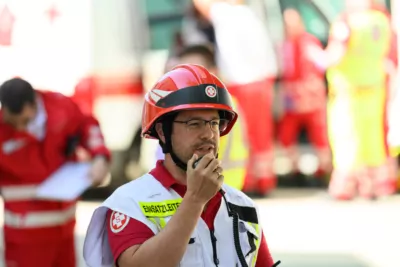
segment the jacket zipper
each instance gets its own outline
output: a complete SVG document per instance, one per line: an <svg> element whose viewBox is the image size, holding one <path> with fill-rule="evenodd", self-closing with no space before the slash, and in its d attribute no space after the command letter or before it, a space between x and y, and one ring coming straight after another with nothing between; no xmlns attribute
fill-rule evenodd
<svg viewBox="0 0 400 267"><path fill-rule="evenodd" d="M216 267L218 267L219 263L219 261L218 257L216 244L217 240L214 234L214 230L211 230L210 228L210 233L211 239L213 250L213 260Z"/></svg>

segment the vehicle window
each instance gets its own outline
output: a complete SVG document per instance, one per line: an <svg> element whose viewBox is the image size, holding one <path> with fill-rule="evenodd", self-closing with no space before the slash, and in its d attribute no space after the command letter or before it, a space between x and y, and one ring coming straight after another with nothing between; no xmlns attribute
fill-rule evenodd
<svg viewBox="0 0 400 267"><path fill-rule="evenodd" d="M301 15L305 24L306 29L307 31L315 36L322 41L324 41L328 39L329 29L329 25L322 15L317 9L315 6L307 2L301 2L298 7Z"/></svg>
<svg viewBox="0 0 400 267"><path fill-rule="evenodd" d="M337 0L337 2L325 0L322 0L321 3L317 3L320 1L289 0L281 0L282 11L288 8L293 8L298 10L303 19L307 32L311 33L319 39L324 43L326 43L328 38L329 30L329 20L326 13L320 9L320 5L328 6L335 10L337 3L342 1Z"/></svg>
<svg viewBox="0 0 400 267"><path fill-rule="evenodd" d="M345 6L345 0L313 0L315 6L323 13L326 18L330 23L337 18L338 15L344 10Z"/></svg>
<svg viewBox="0 0 400 267"><path fill-rule="evenodd" d="M384 3L386 7L390 12L391 10L391 6L392 8L391 4L391 0L385 0Z"/></svg>
<svg viewBox="0 0 400 267"><path fill-rule="evenodd" d="M152 50L157 50L170 49L174 40L173 36L174 36L176 32L180 31L182 19L187 7L189 0L144 0L147 15L150 28L150 45Z"/></svg>

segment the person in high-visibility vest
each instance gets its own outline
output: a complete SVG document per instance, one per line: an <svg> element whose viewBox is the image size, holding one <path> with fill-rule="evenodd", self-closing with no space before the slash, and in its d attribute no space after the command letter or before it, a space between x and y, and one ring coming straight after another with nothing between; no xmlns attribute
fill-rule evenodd
<svg viewBox="0 0 400 267"><path fill-rule="evenodd" d="M220 146L218 155L224 167L223 173L225 178L224 182L234 188L240 190L243 188L249 152L244 129L245 129L243 119L238 118L236 124L228 135L221 137L220 142ZM208 69L213 74L218 75L218 69L216 65L214 50L211 45L205 44L206 45L201 44L197 45L194 45L183 47L178 53L175 63L184 64L196 64L201 65ZM238 110L237 100L232 96L232 103L235 109ZM160 149L157 153L157 158L163 158L163 154Z"/></svg>
<svg viewBox="0 0 400 267"><path fill-rule="evenodd" d="M371 0L348 1L346 11L332 26L328 46L325 52L325 62L318 62L327 65L327 76L329 87L328 118L328 130L333 156L334 170L330 181L329 192L335 198L345 200L352 199L356 193L365 198L372 198L390 195L396 191L396 178L387 143L387 124L386 112L388 76L387 69L390 58L393 36L389 17L384 12L373 7ZM314 57L321 59L323 55L313 52Z"/></svg>

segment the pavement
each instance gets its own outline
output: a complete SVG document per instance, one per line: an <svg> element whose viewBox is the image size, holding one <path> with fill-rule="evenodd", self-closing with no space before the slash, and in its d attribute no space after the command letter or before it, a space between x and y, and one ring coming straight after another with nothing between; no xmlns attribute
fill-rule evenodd
<svg viewBox="0 0 400 267"><path fill-rule="evenodd" d="M263 229L269 246L275 260L282 260L281 267L400 267L400 196L395 196L386 200L372 202L364 200L357 200L349 202L336 202L331 200L323 190L302 190L280 189L268 198L256 200L260 208ZM86 267L81 255L84 236L93 211L100 203L84 201L78 204L76 233L77 237L77 248L79 259L79 267Z"/></svg>
<svg viewBox="0 0 400 267"><path fill-rule="evenodd" d="M400 267L399 251L400 247L400 214L397 210L400 203L400 196L395 196L386 200L372 202L365 200L357 200L349 202L338 202L331 200L323 190L285 190L276 192L272 198L257 201L260 207L265 234L274 257L282 261L282 266L293 267Z"/></svg>

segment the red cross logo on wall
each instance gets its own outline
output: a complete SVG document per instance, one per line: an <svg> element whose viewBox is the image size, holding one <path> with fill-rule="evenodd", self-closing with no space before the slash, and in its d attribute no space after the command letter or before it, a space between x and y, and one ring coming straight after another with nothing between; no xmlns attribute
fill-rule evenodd
<svg viewBox="0 0 400 267"><path fill-rule="evenodd" d="M3 8L0 7L0 45L6 46L10 46L11 44L12 35L15 19L14 15L12 14L10 9L6 6L3 6Z"/></svg>
<svg viewBox="0 0 400 267"><path fill-rule="evenodd" d="M55 5L56 4L52 4L50 8L45 12L49 19L51 24L53 24L56 19L57 18L61 15L60 14L58 10Z"/></svg>

